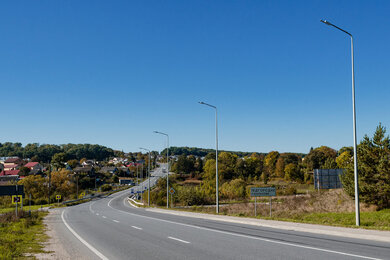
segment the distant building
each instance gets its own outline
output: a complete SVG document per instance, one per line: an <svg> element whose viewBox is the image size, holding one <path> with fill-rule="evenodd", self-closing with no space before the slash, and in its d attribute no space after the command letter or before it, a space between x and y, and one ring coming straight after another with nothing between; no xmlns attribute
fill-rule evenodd
<svg viewBox="0 0 390 260"><path fill-rule="evenodd" d="M32 171L41 171L43 170L43 166L40 163L36 162L30 162L25 165L23 166L28 168Z"/></svg>
<svg viewBox="0 0 390 260"><path fill-rule="evenodd" d="M102 167L99 172L104 173L117 174L119 171L117 167L113 166L104 166L106 167Z"/></svg>
<svg viewBox="0 0 390 260"><path fill-rule="evenodd" d="M94 174L95 172L94 168L91 166L85 166L83 167L77 167L73 169L74 173L81 173Z"/></svg>

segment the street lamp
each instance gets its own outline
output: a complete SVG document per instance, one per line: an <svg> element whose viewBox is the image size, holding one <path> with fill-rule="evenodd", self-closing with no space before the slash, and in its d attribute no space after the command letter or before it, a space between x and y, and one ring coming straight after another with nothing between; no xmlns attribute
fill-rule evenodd
<svg viewBox="0 0 390 260"><path fill-rule="evenodd" d="M148 159L149 157L148 162L148 205L150 208L150 166L151 155L150 153L152 152L148 149L140 147L139 149L143 150L148 151L149 156Z"/></svg>
<svg viewBox="0 0 390 260"><path fill-rule="evenodd" d="M219 184L218 175L218 118L217 107L204 102L197 102L200 104L208 106L215 109L215 113L216 117L215 116L216 130L216 212L218 215L219 211L219 189L218 182Z"/></svg>
<svg viewBox="0 0 390 260"><path fill-rule="evenodd" d="M154 131L154 133L164 135L167 137L167 208L169 208L169 189L168 191L169 187L169 136L168 134L157 131Z"/></svg>
<svg viewBox="0 0 390 260"><path fill-rule="evenodd" d="M354 150L354 171L355 193L355 205L356 225L360 227L360 218L359 199L359 195L358 174L357 151L357 146L356 125L356 116L355 95L355 89L354 68L354 57L353 38L352 34L341 28L333 24L326 20L320 20L321 22L325 24L333 27L345 33L350 36L351 42L351 51L352 73L352 86L353 120L353 128Z"/></svg>

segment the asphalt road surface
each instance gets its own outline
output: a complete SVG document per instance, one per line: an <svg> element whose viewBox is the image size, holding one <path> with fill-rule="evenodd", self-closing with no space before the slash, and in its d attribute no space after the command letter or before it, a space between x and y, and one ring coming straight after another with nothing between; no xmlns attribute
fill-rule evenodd
<svg viewBox="0 0 390 260"><path fill-rule="evenodd" d="M86 259L220 259L226 260L231 259L390 259L390 241L388 243L346 238L283 230L240 224L216 221L151 212L144 209L131 207L127 201L131 190L126 190L107 197L64 209L59 216L57 227L67 250L75 250ZM167 175L159 168L154 175L162 176Z"/></svg>

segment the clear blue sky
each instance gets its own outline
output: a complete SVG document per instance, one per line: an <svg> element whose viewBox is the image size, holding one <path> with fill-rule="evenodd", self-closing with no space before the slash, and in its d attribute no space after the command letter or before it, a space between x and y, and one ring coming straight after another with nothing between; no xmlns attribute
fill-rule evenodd
<svg viewBox="0 0 390 260"><path fill-rule="evenodd" d="M219 107L220 149L266 152L273 150L285 152L308 152L310 148L325 145L335 148L352 145L352 120L350 42L346 35L319 22L322 17L355 34L356 89L358 140L365 134L372 135L379 121L390 129L390 81L389 77L390 59L390 1L97 1L1 1L0 9L0 110L2 115L0 142L45 143L95 143L126 151L136 151L141 146L161 151L166 143L163 136L152 134L153 129L169 133L172 146L214 147L214 111L196 103L203 100Z"/></svg>

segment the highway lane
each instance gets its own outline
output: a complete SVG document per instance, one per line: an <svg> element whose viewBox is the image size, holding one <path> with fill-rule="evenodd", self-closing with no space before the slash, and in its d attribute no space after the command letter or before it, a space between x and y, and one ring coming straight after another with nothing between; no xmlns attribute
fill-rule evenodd
<svg viewBox="0 0 390 260"><path fill-rule="evenodd" d="M74 240L82 239L87 244L96 259L390 259L390 243L385 243L313 234L216 221L151 212L141 208L137 209L129 206L126 199L130 192L126 190L108 197L65 209L63 213L63 219L72 230L79 236L64 234L67 239ZM84 251L87 246L79 243L79 247L84 247ZM76 242L72 241L73 247Z"/></svg>

